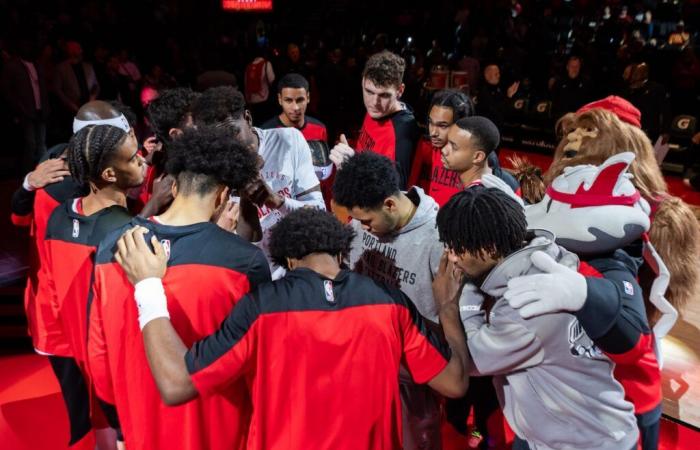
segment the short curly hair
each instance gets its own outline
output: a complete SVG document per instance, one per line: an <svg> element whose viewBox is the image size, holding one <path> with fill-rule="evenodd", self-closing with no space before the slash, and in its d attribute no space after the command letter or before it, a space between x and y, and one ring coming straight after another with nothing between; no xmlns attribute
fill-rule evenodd
<svg viewBox="0 0 700 450"><path fill-rule="evenodd" d="M220 124L228 119L236 120L241 119L244 115L246 107L245 100L240 91L230 86L219 86L210 88L204 91L193 105L192 109L193 119L197 125L203 124L208 125Z"/></svg>
<svg viewBox="0 0 700 450"><path fill-rule="evenodd" d="M159 96L149 103L146 111L150 125L156 136L160 141L168 143L171 141L169 131L174 128L182 128L191 109L192 104L199 94L195 93L191 89L179 87L162 91Z"/></svg>
<svg viewBox="0 0 700 450"><path fill-rule="evenodd" d="M291 212L272 228L269 248L272 260L277 264L288 270L287 258L300 259L312 253L325 253L334 256L344 256L348 254L355 233L350 226L341 224L334 215L325 211L312 208L303 208Z"/></svg>
<svg viewBox="0 0 700 450"><path fill-rule="evenodd" d="M201 195L209 193L222 183L234 190L240 189L258 176L257 155L232 137L230 130L206 126L201 126L194 129L186 129L178 140L173 141L169 150L166 165L166 172L176 177L179 191L186 195L194 193Z"/></svg>
<svg viewBox="0 0 700 450"><path fill-rule="evenodd" d="M335 202L347 208L359 207L360 208L375 209L381 206L386 198L400 192L399 177L393 162L386 157L370 151L366 151L357 154L347 160L337 172L333 187L333 197Z"/></svg>
<svg viewBox="0 0 700 450"><path fill-rule="evenodd" d="M376 86L383 87L399 87L402 83L406 64L403 58L396 54L385 50L371 56L368 60L365 66L361 78L371 80Z"/></svg>

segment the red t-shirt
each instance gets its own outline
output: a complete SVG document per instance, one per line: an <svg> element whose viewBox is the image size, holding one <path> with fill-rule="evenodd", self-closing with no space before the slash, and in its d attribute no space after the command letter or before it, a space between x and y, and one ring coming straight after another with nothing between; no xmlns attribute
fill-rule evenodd
<svg viewBox="0 0 700 450"><path fill-rule="evenodd" d="M442 163L441 149L433 146L427 138L421 138L418 144L409 181L409 186L415 185L420 187L438 203L442 207L455 194L463 189L458 172L445 169Z"/></svg>
<svg viewBox="0 0 700 450"><path fill-rule="evenodd" d="M380 119L374 119L366 114L355 148L358 152L371 151L385 156L396 163L396 168L399 174L400 188L404 191L407 187L417 142L419 138L419 130L412 112L408 109L404 109Z"/></svg>
<svg viewBox="0 0 700 450"><path fill-rule="evenodd" d="M127 449L184 449L223 450L244 449L251 411L248 389L243 381L231 384L214 395L206 396L176 407L167 406L162 401L149 367L138 322L138 313L133 297L133 287L113 257L115 244L124 229L137 225L149 228L162 243L168 255L168 269L163 281L168 300L168 308L173 325L187 346L215 331L236 303L250 288L270 279L269 266L261 251L255 246L209 222L183 226L166 226L137 217L128 225L104 240L97 252L88 338L88 361L98 397L105 402L116 406Z"/></svg>
<svg viewBox="0 0 700 450"><path fill-rule="evenodd" d="M364 276L345 270L332 281L308 269L298 269L288 273L285 278L262 286L244 297L214 335L194 344L185 357L194 384L201 395L207 395L243 378L250 382L253 404L253 414L247 449L328 449L341 450L401 448L401 405L398 387L399 366L403 363L417 383L427 383L445 368L447 360L440 343L428 329L411 301L399 291L384 287Z"/></svg>

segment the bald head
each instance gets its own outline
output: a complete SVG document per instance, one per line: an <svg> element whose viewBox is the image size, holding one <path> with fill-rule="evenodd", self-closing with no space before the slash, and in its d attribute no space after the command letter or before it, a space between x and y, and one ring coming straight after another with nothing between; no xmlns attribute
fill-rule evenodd
<svg viewBox="0 0 700 450"><path fill-rule="evenodd" d="M97 100L84 104L78 111L73 122L73 133L77 133L81 129L90 125L111 125L120 128L126 132L130 132L131 128L125 116L117 109L109 103Z"/></svg>
<svg viewBox="0 0 700 450"><path fill-rule="evenodd" d="M121 113L111 105L105 101L95 100L84 104L77 112L75 118L86 121L89 120L98 120L117 118Z"/></svg>

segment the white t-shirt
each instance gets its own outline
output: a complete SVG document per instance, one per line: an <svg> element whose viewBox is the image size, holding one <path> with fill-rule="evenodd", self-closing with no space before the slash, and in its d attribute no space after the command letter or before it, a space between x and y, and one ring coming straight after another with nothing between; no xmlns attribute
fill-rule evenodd
<svg viewBox="0 0 700 450"><path fill-rule="evenodd" d="M319 185L312 162L310 149L301 132L291 126L287 128L265 129L253 128L260 140L258 152L265 162L260 172L261 176L270 187L272 191L288 199L298 200L295 202L288 202L280 209L271 209L264 206L259 209L259 218L263 235L262 240L257 244L264 252L270 262L273 279L277 279L284 275L284 269L271 263L269 252L270 229L284 217L288 212L302 206L311 206L326 210L322 195L319 190L299 200L299 195Z"/></svg>

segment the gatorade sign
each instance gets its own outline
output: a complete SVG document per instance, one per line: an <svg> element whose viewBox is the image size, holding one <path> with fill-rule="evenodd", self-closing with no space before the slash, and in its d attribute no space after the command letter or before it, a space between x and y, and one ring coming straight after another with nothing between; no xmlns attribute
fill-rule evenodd
<svg viewBox="0 0 700 450"><path fill-rule="evenodd" d="M222 9L225 11L240 11L271 12L273 9L273 0L222 0Z"/></svg>

